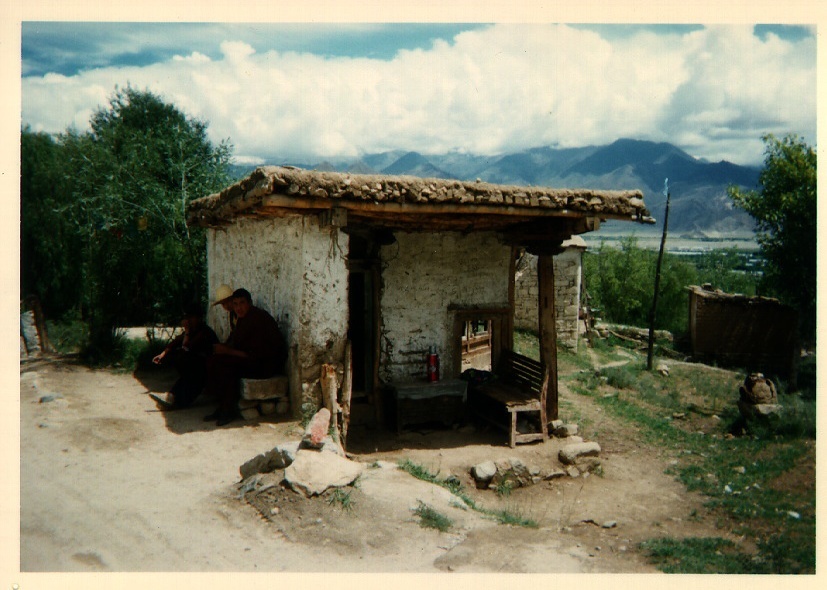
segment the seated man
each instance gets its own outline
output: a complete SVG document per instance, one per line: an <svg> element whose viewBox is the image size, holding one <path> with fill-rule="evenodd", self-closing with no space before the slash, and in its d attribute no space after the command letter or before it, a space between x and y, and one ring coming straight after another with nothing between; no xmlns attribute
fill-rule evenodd
<svg viewBox="0 0 827 590"><path fill-rule="evenodd" d="M233 308L237 316L237 322L226 344L215 344L213 348L214 353L208 360L206 394L215 396L218 402L218 406L215 412L205 417L205 421L215 420L218 427L227 424L237 417L237 407L240 395L240 377L267 378L284 372L287 355L287 344L275 319L263 309L253 306L250 293L245 289L237 289L232 296Z"/></svg>
<svg viewBox="0 0 827 590"><path fill-rule="evenodd" d="M165 399L154 394L150 394L161 410L177 409L190 406L202 391L206 380L207 357L212 354L212 348L218 341L215 332L203 322L202 311L199 305L190 305L185 310L182 319L183 332L171 341L162 352L151 360L156 364L172 364L178 372L179 377Z"/></svg>

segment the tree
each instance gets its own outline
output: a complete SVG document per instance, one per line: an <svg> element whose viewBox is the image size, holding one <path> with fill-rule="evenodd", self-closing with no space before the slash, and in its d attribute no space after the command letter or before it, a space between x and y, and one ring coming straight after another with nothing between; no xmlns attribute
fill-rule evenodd
<svg viewBox="0 0 827 590"><path fill-rule="evenodd" d="M815 151L796 135L789 135L780 139L770 134L762 137L765 144L764 166L759 176L759 190L744 191L736 187L729 187L728 193L735 203L750 214L757 222L757 238L764 261L761 285L762 291L776 296L799 310L801 336L808 342L815 342L816 315L817 181L817 156Z"/></svg>
<svg viewBox="0 0 827 590"><path fill-rule="evenodd" d="M583 261L583 273L592 305L600 310L605 321L642 327L648 326L654 288L655 269L658 253L640 247L635 235L620 239L620 249L610 248L603 241L596 252L586 252ZM697 282L697 270L693 265L665 252L663 261L656 329L668 330L674 333L683 333L687 330L688 298L686 287Z"/></svg>
<svg viewBox="0 0 827 590"><path fill-rule="evenodd" d="M206 136L206 123L187 116L149 91L140 91L128 87L115 90L108 107L95 112L90 121L91 129L83 134L68 130L61 138L67 162L64 174L72 180L73 194L65 209L84 241L84 265L82 274L92 341L105 344L117 326L175 320L184 302L199 300L205 292L205 237L202 230L188 228L185 221L186 207L191 200L214 192L227 184L231 147L226 141L215 147Z"/></svg>
<svg viewBox="0 0 827 590"><path fill-rule="evenodd" d="M22 297L34 296L38 298L47 317L60 317L79 305L81 291L79 282L81 241L73 225L59 212L66 204L70 191L63 179L65 162L61 147L49 134L32 132L28 126L21 130L21 183L20 187L21 227L21 283L20 288Z"/></svg>

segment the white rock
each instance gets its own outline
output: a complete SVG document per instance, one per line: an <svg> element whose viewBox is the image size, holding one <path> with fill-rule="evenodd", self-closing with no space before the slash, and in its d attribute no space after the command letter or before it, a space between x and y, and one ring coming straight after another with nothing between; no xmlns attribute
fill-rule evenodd
<svg viewBox="0 0 827 590"><path fill-rule="evenodd" d="M342 487L350 484L364 471L364 465L341 457L333 453L301 449L297 452L295 460L285 471L285 479L294 491L301 492L308 497L320 494L331 487Z"/></svg>
<svg viewBox="0 0 827 590"><path fill-rule="evenodd" d="M589 457L598 456L601 450L599 444L595 442L586 442L582 443L569 444L560 450L558 456L560 461L567 465L574 465L579 457Z"/></svg>
<svg viewBox="0 0 827 590"><path fill-rule="evenodd" d="M475 480L483 482L487 482L491 480L497 472L497 466L494 462L489 460L472 467L471 473Z"/></svg>

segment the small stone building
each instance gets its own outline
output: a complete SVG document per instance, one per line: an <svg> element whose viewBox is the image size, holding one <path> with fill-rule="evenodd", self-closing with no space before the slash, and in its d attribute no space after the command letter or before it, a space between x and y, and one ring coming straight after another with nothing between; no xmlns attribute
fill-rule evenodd
<svg viewBox="0 0 827 590"><path fill-rule="evenodd" d="M552 257L561 252L561 244L571 236L598 229L603 219L651 222L640 191L567 190L409 177L307 171L290 167L263 167L227 189L190 203L187 223L208 228L207 251L209 292L224 283L250 290L254 303L276 316L290 345L289 370L291 403L294 414L308 413L321 406L320 370L324 363L347 369L352 381L352 396L373 406L377 420L383 421L383 386L425 379L428 350L439 354L443 380L459 377L461 369L461 338L469 321L491 322L491 363L496 363L502 350L513 346L516 255L523 250L537 256L540 278L537 297L541 355L550 372L546 375L548 419L557 417L556 342ZM226 318L221 308L211 307L208 321L224 334Z"/></svg>
<svg viewBox="0 0 827 590"><path fill-rule="evenodd" d="M689 301L689 327L692 355L697 359L745 369L749 372L777 374L787 377L795 375L796 360L800 353L797 337L798 329L798 315L795 309L780 303L777 299L724 293L709 286L691 286Z"/></svg>
<svg viewBox="0 0 827 590"><path fill-rule="evenodd" d="M554 257L554 280L556 325L558 342L570 349L577 349L579 333L580 298L582 270L582 255L586 248L586 243L581 237L575 236L561 244L564 251ZM518 262L515 279L515 300L514 323L516 329L536 330L538 325L538 310L537 299L539 286L537 271L537 257L526 253Z"/></svg>

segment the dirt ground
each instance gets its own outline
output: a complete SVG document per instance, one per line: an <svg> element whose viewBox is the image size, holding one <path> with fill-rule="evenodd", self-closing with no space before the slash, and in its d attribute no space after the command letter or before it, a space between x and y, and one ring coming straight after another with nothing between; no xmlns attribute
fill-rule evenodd
<svg viewBox="0 0 827 590"><path fill-rule="evenodd" d="M147 393L166 391L175 376L165 373L134 376L90 369L61 360L24 361L20 367L20 572L376 572L631 573L656 571L637 550L638 542L657 536L724 536L723 532L691 517L694 509L702 513L702 497L690 493L664 471L672 458L637 444L635 434L580 397L582 414L598 427L603 474L553 479L515 490L505 497L474 488L468 469L483 460L516 457L546 473L561 466L556 456L563 443L560 439L508 448L504 433L482 427L406 430L401 435L354 424L348 439L348 453L367 466L345 509L328 494L309 500L279 486L279 472L259 478L257 495L240 490L239 465L281 443L299 439L303 431L295 420L237 421L221 429L201 420L212 408L205 404L177 412L159 412ZM442 475L456 475L477 504L489 509L506 509L539 522L538 528L501 525L477 512L461 508L445 489L416 479L394 467L406 458ZM448 533L421 527L413 511L423 501L455 521Z"/></svg>

